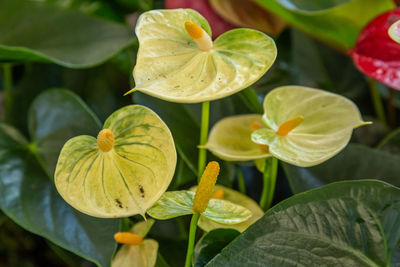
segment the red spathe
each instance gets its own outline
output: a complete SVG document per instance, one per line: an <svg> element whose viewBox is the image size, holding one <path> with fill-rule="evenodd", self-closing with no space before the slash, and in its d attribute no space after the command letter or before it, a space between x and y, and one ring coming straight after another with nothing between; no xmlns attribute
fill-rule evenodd
<svg viewBox="0 0 400 267"><path fill-rule="evenodd" d="M397 9L384 13L377 17L365 27L359 35L354 49L349 52L355 64L359 70L371 77L395 89L400 90L400 45L391 39L388 34L388 28L395 22L400 19L400 9Z"/></svg>

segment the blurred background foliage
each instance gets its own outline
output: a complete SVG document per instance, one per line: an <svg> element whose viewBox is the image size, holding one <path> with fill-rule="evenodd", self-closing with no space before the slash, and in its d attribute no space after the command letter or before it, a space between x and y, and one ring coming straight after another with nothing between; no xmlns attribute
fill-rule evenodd
<svg viewBox="0 0 400 267"><path fill-rule="evenodd" d="M0 62L2 66L0 78L1 120L14 127L28 139L29 134L33 142L29 112L34 99L46 90L53 88L64 88L78 95L102 123L114 110L134 102L148 106L158 113L172 130L179 156L176 174L169 189L187 188L195 183L197 160L197 145L199 137L200 105L190 105L170 103L139 93L124 97L123 94L133 86L132 71L138 46L134 31L135 23L140 13L148 10L169 7L195 7L195 2L205 2L205 7L197 5L218 33L236 26L250 27L265 31L273 36L278 48L278 58L266 75L250 88L228 98L211 102L211 125L221 118L231 115L249 113L262 113L261 102L265 94L277 86L293 84L315 87L346 96L357 104L366 120L374 121L373 125L355 131L352 142L357 144L350 146L337 157L321 165L305 171L286 164L280 167L275 203L293 194L330 182L331 172L341 165L343 172L341 179L355 178L385 174L389 182L399 185L395 175L400 172L395 159L386 153L398 154L400 150L398 130L385 139L399 121L397 116L389 126L377 120L371 97L369 79L357 70L347 52L354 46L358 33L375 16L396 6L392 0L380 0L379 4L372 0L312 1L257 0L253 1L197 1L127 0L46 0L24 1L0 0ZM93 266L95 265L39 236L24 230L1 212L0 219L0 266ZM160 242L158 266L182 266L187 242L185 233L188 223L187 218L156 222L149 235ZM232 163L223 163L219 183L237 188L236 173L239 168L244 172L248 195L257 200L261 192L261 174L251 165L236 165ZM384 101L389 101L394 110L388 111L395 114L400 107L400 95L379 82L377 90ZM356 168L350 163L360 157L368 157L375 165ZM63 117L73 116L64 110ZM50 24L53 20L66 25ZM32 8L37 8L38 13L30 12Z"/></svg>

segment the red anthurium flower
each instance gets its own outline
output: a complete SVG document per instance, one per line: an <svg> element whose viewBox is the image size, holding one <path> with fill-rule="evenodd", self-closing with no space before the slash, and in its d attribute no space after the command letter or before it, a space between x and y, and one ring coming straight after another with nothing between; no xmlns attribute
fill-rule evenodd
<svg viewBox="0 0 400 267"><path fill-rule="evenodd" d="M349 53L358 69L369 76L395 89L400 90L400 45L390 38L388 31L389 27L395 22L400 19L400 8L384 13L377 17L364 28L358 37L356 45L354 49Z"/></svg>
<svg viewBox="0 0 400 267"><path fill-rule="evenodd" d="M208 0L165 0L165 6L167 9L184 8L191 8L197 11L203 15L207 19L210 24L212 30L213 38L217 37L221 34L225 32L234 28L234 26L225 20L214 11L211 6Z"/></svg>

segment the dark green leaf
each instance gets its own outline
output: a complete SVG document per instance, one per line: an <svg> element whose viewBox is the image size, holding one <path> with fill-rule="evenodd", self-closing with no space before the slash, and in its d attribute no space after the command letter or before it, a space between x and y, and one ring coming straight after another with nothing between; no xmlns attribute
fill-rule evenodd
<svg viewBox="0 0 400 267"><path fill-rule="evenodd" d="M384 12L395 8L394 0L383 0L379 1L373 0L353 0L336 7L312 12L305 12L296 8L296 6L290 5L292 2L280 0L254 0L259 4L280 16L289 22L295 27L328 44L339 48L345 50L349 49L353 47L357 36L360 30L371 20L376 16ZM312 9L320 5L329 6L327 1L307 1L298 0L297 3L301 1L304 8L306 2L308 2L308 9ZM286 6L282 4L286 2Z"/></svg>
<svg viewBox="0 0 400 267"><path fill-rule="evenodd" d="M297 193L322 186L330 183L342 180L373 179L381 180L392 184L396 186L400 186L399 173L400 175L400 156L393 155L389 153L357 144L350 144L340 153L331 159L319 165L308 168L297 167L289 164L283 163L284 170L291 186L293 192Z"/></svg>
<svg viewBox="0 0 400 267"><path fill-rule="evenodd" d="M195 249L194 254L193 262L195 267L202 267L206 265L211 259L215 257L218 253L238 236L241 235L239 231L232 229L216 229L209 232L200 239L196 245Z"/></svg>
<svg viewBox="0 0 400 267"><path fill-rule="evenodd" d="M393 154L400 155L400 129L397 129L388 134L380 143L377 148L389 152Z"/></svg>
<svg viewBox="0 0 400 267"><path fill-rule="evenodd" d="M52 181L38 161L39 156L30 150L31 146L13 127L2 124L0 128L0 206L4 213L24 228L48 239L58 245L102 266L109 266L112 255L115 249L115 243L113 239L113 233L117 232L119 228L118 220L97 219L83 214L70 207L58 194Z"/></svg>
<svg viewBox="0 0 400 267"><path fill-rule="evenodd" d="M400 189L379 181L369 180L365 181L349 181L334 183L320 188L296 195L280 203L271 209L259 220L229 245L206 266L210 266L341 266L390 266L400 238Z"/></svg>
<svg viewBox="0 0 400 267"><path fill-rule="evenodd" d="M51 175L53 176L59 153L62 147L67 140L78 135L86 134L96 136L101 128L101 124L99 120L80 98L70 91L62 89L53 89L40 94L34 101L31 106L28 116L30 135L38 152L43 159Z"/></svg>
<svg viewBox="0 0 400 267"><path fill-rule="evenodd" d="M118 52L133 43L134 39L132 35L126 27L83 14L76 11L62 9L58 7L37 1L19 0L2 0L0 3L0 60L29 61L41 61L52 62L64 66L75 68L79 68L91 66L99 64L105 61Z"/></svg>

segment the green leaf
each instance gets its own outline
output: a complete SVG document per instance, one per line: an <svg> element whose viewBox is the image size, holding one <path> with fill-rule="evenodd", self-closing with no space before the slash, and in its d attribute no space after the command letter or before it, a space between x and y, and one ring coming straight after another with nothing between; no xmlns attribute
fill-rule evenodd
<svg viewBox="0 0 400 267"><path fill-rule="evenodd" d="M362 121L361 115L356 105L345 97L321 90L298 86L283 86L273 90L264 98L264 111L263 122L267 128L262 128L252 133L252 141L256 143L269 146L269 151L271 155L285 162L299 166L305 167L319 164L334 156L346 146L350 139L353 129L360 126L368 123ZM283 128L291 128L283 134L279 132L281 126L288 123L291 125ZM301 119L299 124L291 121Z"/></svg>
<svg viewBox="0 0 400 267"><path fill-rule="evenodd" d="M283 164L284 170L293 192L297 193L322 186L334 182L342 180L371 179L376 179L384 181L400 187L399 175L400 173L400 156L395 155L379 150L356 144L351 144L336 156L322 164L309 168L296 167L285 163Z"/></svg>
<svg viewBox="0 0 400 267"><path fill-rule="evenodd" d="M176 153L172 136L168 128L158 115L146 107L138 105L130 105L122 108L111 114L104 124L104 129L108 130L112 136L111 146L106 150L102 149L99 143L100 133L97 139L91 136L83 135L72 138L63 146L59 157L55 174L55 182L57 189L63 198L75 208L87 214L102 218L125 217L137 214L144 215L147 209L151 207L161 196L165 192L171 181L175 170L176 162Z"/></svg>
<svg viewBox="0 0 400 267"><path fill-rule="evenodd" d="M387 11L395 8L395 3L391 0L383 0L379 1L373 0L353 0L345 2L340 0L343 4L332 7L334 2L330 1L315 1L291 0L287 1L281 0L254 0L268 10L273 12L282 17L295 27L328 44L339 48L343 50L347 50L353 47L360 30L371 20L378 15ZM312 10L316 10L322 7L326 8L330 6L332 8L309 12L305 12L304 9ZM297 6L292 4L297 3Z"/></svg>
<svg viewBox="0 0 400 267"><path fill-rule="evenodd" d="M219 158L229 161L246 161L269 157L268 149L264 149L251 140L251 135L254 130L252 129L253 123L258 123L261 127L262 123L262 115L256 114L249 114L247 115L238 115L224 118L215 124L211 130L209 136L206 146L206 148Z"/></svg>
<svg viewBox="0 0 400 267"><path fill-rule="evenodd" d="M214 41L212 49L205 51L201 50L196 43L185 30L185 22L189 20L201 26L204 30L203 36L211 34L208 23L199 13L190 9L178 9L174 10L158 10L146 12L139 18L136 28L136 34L139 40L139 48L136 65L133 72L136 85L135 89L159 98L173 102L196 103L219 99L233 94L249 86L259 79L271 66L276 57L277 52L274 40L262 33L251 29L236 29L222 34Z"/></svg>
<svg viewBox="0 0 400 267"><path fill-rule="evenodd" d="M134 42L129 31L126 27L83 14L76 11L67 10L38 1L16 0L2 0L0 3L0 60L27 61L42 61L55 63L64 66L74 68L80 68L87 67L99 64L107 60L114 55ZM12 30L9 29L12 24Z"/></svg>
<svg viewBox="0 0 400 267"><path fill-rule="evenodd" d="M223 199L231 202L238 205L246 208L251 211L252 215L249 219L243 222L238 224L228 225L220 224L204 217L204 216L200 217L198 224L199 227L205 231L208 232L218 228L229 228L234 229L240 232L245 231L248 227L254 223L264 215L264 212L255 201L246 195L239 192L223 186L216 185L214 190L223 190L224 194L223 195ZM191 191L196 191L197 187L198 186L190 188Z"/></svg>
<svg viewBox="0 0 400 267"><path fill-rule="evenodd" d="M369 180L367 181L350 181L335 183L296 195L280 203L271 209L258 221L229 245L206 266L214 266L339 266L390 266L400 240L400 189L379 181Z"/></svg>
<svg viewBox="0 0 400 267"><path fill-rule="evenodd" d="M150 216L156 219L161 220L169 219L185 215L193 214L192 208L195 192L187 191L170 191L164 193L162 196L147 212ZM252 215L251 211L243 207L224 200L216 199L210 199L207 209L200 215L219 223L229 225L241 223L249 219Z"/></svg>
<svg viewBox="0 0 400 267"><path fill-rule="evenodd" d="M193 259L194 267L203 267L213 258L225 247L241 233L232 229L216 229L211 231L206 234L200 239L196 245L194 252Z"/></svg>
<svg viewBox="0 0 400 267"><path fill-rule="evenodd" d="M389 152L393 154L400 155L400 129L396 129L390 133L378 144L377 148Z"/></svg>
<svg viewBox="0 0 400 267"><path fill-rule="evenodd" d="M14 221L24 228L34 233L42 236L60 246L102 266L110 266L110 261L115 249L115 243L112 236L119 228L119 220L102 220L87 216L75 210L66 203L57 192L50 178L38 161L39 155L31 152L29 143L16 129L1 123L0 128L0 206L3 212Z"/></svg>
<svg viewBox="0 0 400 267"><path fill-rule="evenodd" d="M57 161L58 156L65 141L79 134L85 134L96 135L101 128L101 123L95 115L77 95L65 89L52 89L40 94L32 103L28 114L29 128L30 135L39 154L44 161L49 172L53 177Z"/></svg>

